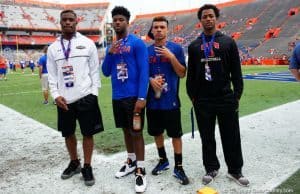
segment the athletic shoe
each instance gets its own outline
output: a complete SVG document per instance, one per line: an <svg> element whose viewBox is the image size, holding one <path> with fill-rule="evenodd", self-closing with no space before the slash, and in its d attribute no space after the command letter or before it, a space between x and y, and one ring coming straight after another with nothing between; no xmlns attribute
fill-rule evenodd
<svg viewBox="0 0 300 194"><path fill-rule="evenodd" d="M82 176L85 184L87 186L91 186L95 184L95 180L92 172L92 167L90 166L83 166L85 167L81 169Z"/></svg>
<svg viewBox="0 0 300 194"><path fill-rule="evenodd" d="M48 101L46 99L43 103L44 105L48 105Z"/></svg>
<svg viewBox="0 0 300 194"><path fill-rule="evenodd" d="M132 160L128 158L126 162L125 161L125 165L121 167L121 168L115 175L116 178L120 178L128 175L132 173L133 173L136 168L136 161L132 161Z"/></svg>
<svg viewBox="0 0 300 194"><path fill-rule="evenodd" d="M203 176L202 181L203 184L206 185L210 184L218 175L218 170L214 170L207 173L207 174Z"/></svg>
<svg viewBox="0 0 300 194"><path fill-rule="evenodd" d="M80 173L81 169L81 166L79 160L77 161L71 161L68 166L63 172L61 176L62 179L67 179L71 177L76 174Z"/></svg>
<svg viewBox="0 0 300 194"><path fill-rule="evenodd" d="M138 194L139 193L145 192L147 184L146 177L146 173L144 168L137 168L135 174L135 190Z"/></svg>
<svg viewBox="0 0 300 194"><path fill-rule="evenodd" d="M168 160L160 159L158 163L154 169L152 171L152 175L158 175L160 174L164 171L169 169L169 164Z"/></svg>
<svg viewBox="0 0 300 194"><path fill-rule="evenodd" d="M173 172L174 172L173 176L179 180L179 181L182 185L186 185L189 184L189 180L184 171L182 167L175 167Z"/></svg>
<svg viewBox="0 0 300 194"><path fill-rule="evenodd" d="M250 183L248 179L244 177L241 173L237 174L232 174L228 173L227 176L228 178L234 181L238 184L245 187L248 187Z"/></svg>

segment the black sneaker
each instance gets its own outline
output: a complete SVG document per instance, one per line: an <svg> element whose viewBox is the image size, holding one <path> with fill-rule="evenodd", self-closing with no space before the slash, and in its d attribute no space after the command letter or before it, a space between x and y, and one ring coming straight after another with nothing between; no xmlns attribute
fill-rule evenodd
<svg viewBox="0 0 300 194"><path fill-rule="evenodd" d="M232 174L228 173L227 176L228 178L234 181L238 184L245 187L248 187L250 183L248 179L244 177L241 173L237 174Z"/></svg>
<svg viewBox="0 0 300 194"><path fill-rule="evenodd" d="M184 171L182 167L175 167L173 172L174 172L173 176L179 180L179 181L182 185L186 185L189 184L189 180Z"/></svg>
<svg viewBox="0 0 300 194"><path fill-rule="evenodd" d="M209 183L213 182L214 178L216 178L218 175L218 170L214 170L207 173L207 174L203 176L202 181L203 184L206 185L211 184Z"/></svg>
<svg viewBox="0 0 300 194"><path fill-rule="evenodd" d="M153 176L154 175L157 175L163 173L161 172L169 169L169 164L168 160L162 159L160 159L158 163L152 171Z"/></svg>
<svg viewBox="0 0 300 194"><path fill-rule="evenodd" d="M90 166L83 166L85 167L81 169L82 176L85 184L87 186L91 186L95 184L95 180L92 172L92 167Z"/></svg>
<svg viewBox="0 0 300 194"><path fill-rule="evenodd" d="M136 193L141 193L145 192L147 185L146 176L146 172L144 168L136 168L135 175L135 189Z"/></svg>
<svg viewBox="0 0 300 194"><path fill-rule="evenodd" d="M62 179L67 179L71 177L76 174L80 173L81 169L80 161L78 160L72 160L69 164L68 166L63 172L61 176Z"/></svg>

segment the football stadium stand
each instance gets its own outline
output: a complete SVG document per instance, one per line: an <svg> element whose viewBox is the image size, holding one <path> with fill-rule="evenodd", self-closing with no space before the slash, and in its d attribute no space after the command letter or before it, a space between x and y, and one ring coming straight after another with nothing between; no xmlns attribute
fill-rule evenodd
<svg viewBox="0 0 300 194"><path fill-rule="evenodd" d="M299 29L300 25L300 1L290 0L280 1L282 0L238 0L217 5L221 10L221 14L217 26L219 30L235 39L239 48L241 57L243 64L265 64L269 65L278 64L288 64L288 58L291 54L291 45L295 45L295 42L300 40L300 33ZM201 25L198 21L196 14L199 8L188 10L138 15L131 26L131 31L143 39L148 43L152 42L147 36L152 17L159 15L164 15L168 17L171 32L169 38L174 41L181 43L186 51L188 44L201 33Z"/></svg>
<svg viewBox="0 0 300 194"><path fill-rule="evenodd" d="M300 1L290 0L234 0L234 1L218 4L218 6L221 10L221 14L217 26L219 30L235 39L239 48L241 59L243 64L287 64L293 48L300 39ZM78 21L77 30L90 38L99 46L108 44L108 34L105 27L108 11L109 3L99 3L77 4L68 5L43 2L35 0L2 0L0 6L0 37L1 51L10 58L32 58L34 54L33 50L41 51L42 47L54 41L60 31L59 15L62 10L70 8L75 10L78 16ZM162 15L168 17L170 30L169 39L181 44L186 52L189 43L197 37L201 32L201 25L198 20L196 15L198 8L176 11L137 15L130 27L130 31L143 39L148 44L152 43L150 39L147 35L153 16ZM17 50L18 57L14 52L10 52L10 49ZM105 42L105 34L107 42Z"/></svg>
<svg viewBox="0 0 300 194"><path fill-rule="evenodd" d="M107 13L109 3L74 4L70 5L50 3L32 0L2 0L0 6L0 37L1 53L9 60L19 61L20 60L28 60L30 59L37 60L41 54L41 49L46 45L53 42L60 33L60 26L59 22L60 12L65 9L74 9L78 16L78 21L77 30L86 35L91 39L99 46L103 29L105 24L104 18ZM35 50L36 52L31 52Z"/></svg>

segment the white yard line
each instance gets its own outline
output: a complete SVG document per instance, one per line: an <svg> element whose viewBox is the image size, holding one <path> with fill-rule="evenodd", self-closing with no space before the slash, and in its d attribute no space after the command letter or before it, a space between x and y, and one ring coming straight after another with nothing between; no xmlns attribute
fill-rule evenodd
<svg viewBox="0 0 300 194"><path fill-rule="evenodd" d="M13 95L13 96L21 94L29 94L38 93L42 93L42 91L40 90L33 90L35 91L30 91L16 92L8 93L0 94L0 96L9 96Z"/></svg>
<svg viewBox="0 0 300 194"><path fill-rule="evenodd" d="M126 156L125 152L118 153L110 156L105 156L94 152L93 165L96 184L91 187L86 187L80 179L80 175L76 175L68 180L61 180L59 176L68 163L67 153L60 133L38 122L0 104L0 187L1 193L92 193L113 194L134 193L134 176L131 175L122 179L115 179L114 174L120 167ZM238 193L265 193L274 188L298 169L300 165L300 122L298 122L300 113L300 100L240 118L242 144L244 159L244 175L250 179L252 185L248 188L242 188L226 178L226 168L220 142L219 134L217 132L217 151L221 164L220 175L211 186L221 194ZM176 194L189 193L193 194L202 187L201 178L204 173L201 157L201 145L198 132L196 132L195 139L191 139L191 134L184 134L183 139L183 163L187 174L191 180L191 184L182 187L172 176L172 168L160 176L151 176L151 170L156 165L157 153L154 144L146 145L146 167L148 183L147 193L152 194L157 193ZM170 162L173 167L173 153L170 140L166 140L166 147Z"/></svg>

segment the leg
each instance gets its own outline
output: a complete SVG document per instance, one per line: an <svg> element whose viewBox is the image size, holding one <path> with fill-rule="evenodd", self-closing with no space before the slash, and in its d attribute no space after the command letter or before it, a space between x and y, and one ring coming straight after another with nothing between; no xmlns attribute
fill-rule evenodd
<svg viewBox="0 0 300 194"><path fill-rule="evenodd" d="M47 101L48 101L48 95L49 97L48 90L44 90L43 92L44 100Z"/></svg>
<svg viewBox="0 0 300 194"><path fill-rule="evenodd" d="M223 149L225 160L228 167L228 172L236 174L241 173L241 171L243 164L243 160L241 146L240 133L238 116L238 112L234 111L230 111L232 112L225 112L218 115L218 120L220 131L221 138Z"/></svg>
<svg viewBox="0 0 300 194"><path fill-rule="evenodd" d="M137 159L137 161L144 161L144 155L145 151L144 140L142 132L140 132L140 133L132 135L131 138L132 136L134 151L135 152Z"/></svg>
<svg viewBox="0 0 300 194"><path fill-rule="evenodd" d="M75 135L74 134L65 138L66 147L67 147L69 153L70 159L71 160L68 166L63 172L61 176L62 179L67 179L71 177L76 174L80 173L81 169L80 161L78 160L77 149L77 140Z"/></svg>
<svg viewBox="0 0 300 194"><path fill-rule="evenodd" d="M65 138L65 141L68 152L71 160L76 160L78 159L77 150L77 140L75 134L73 134Z"/></svg>
<svg viewBox="0 0 300 194"><path fill-rule="evenodd" d="M124 140L127 152L128 153L133 153L135 152L134 147L134 141L132 135L131 135L129 130L124 128L123 127Z"/></svg>
<svg viewBox="0 0 300 194"><path fill-rule="evenodd" d="M218 159L216 155L216 151L215 130L215 122L216 116L215 114L204 109L195 107L195 111L199 130L202 142L202 153L203 163L207 172L210 172L214 170L219 170L220 166Z"/></svg>
<svg viewBox="0 0 300 194"><path fill-rule="evenodd" d="M172 142L174 150L174 153L177 154L181 154L182 152L182 139L180 138L172 138Z"/></svg>
<svg viewBox="0 0 300 194"><path fill-rule="evenodd" d="M164 139L163 134L161 134L159 135L154 137L155 142L156 144L156 146L159 150L159 148L164 147Z"/></svg>
<svg viewBox="0 0 300 194"><path fill-rule="evenodd" d="M91 160L93 151L94 143L93 136L83 136L83 146L84 160L84 164L91 164Z"/></svg>

